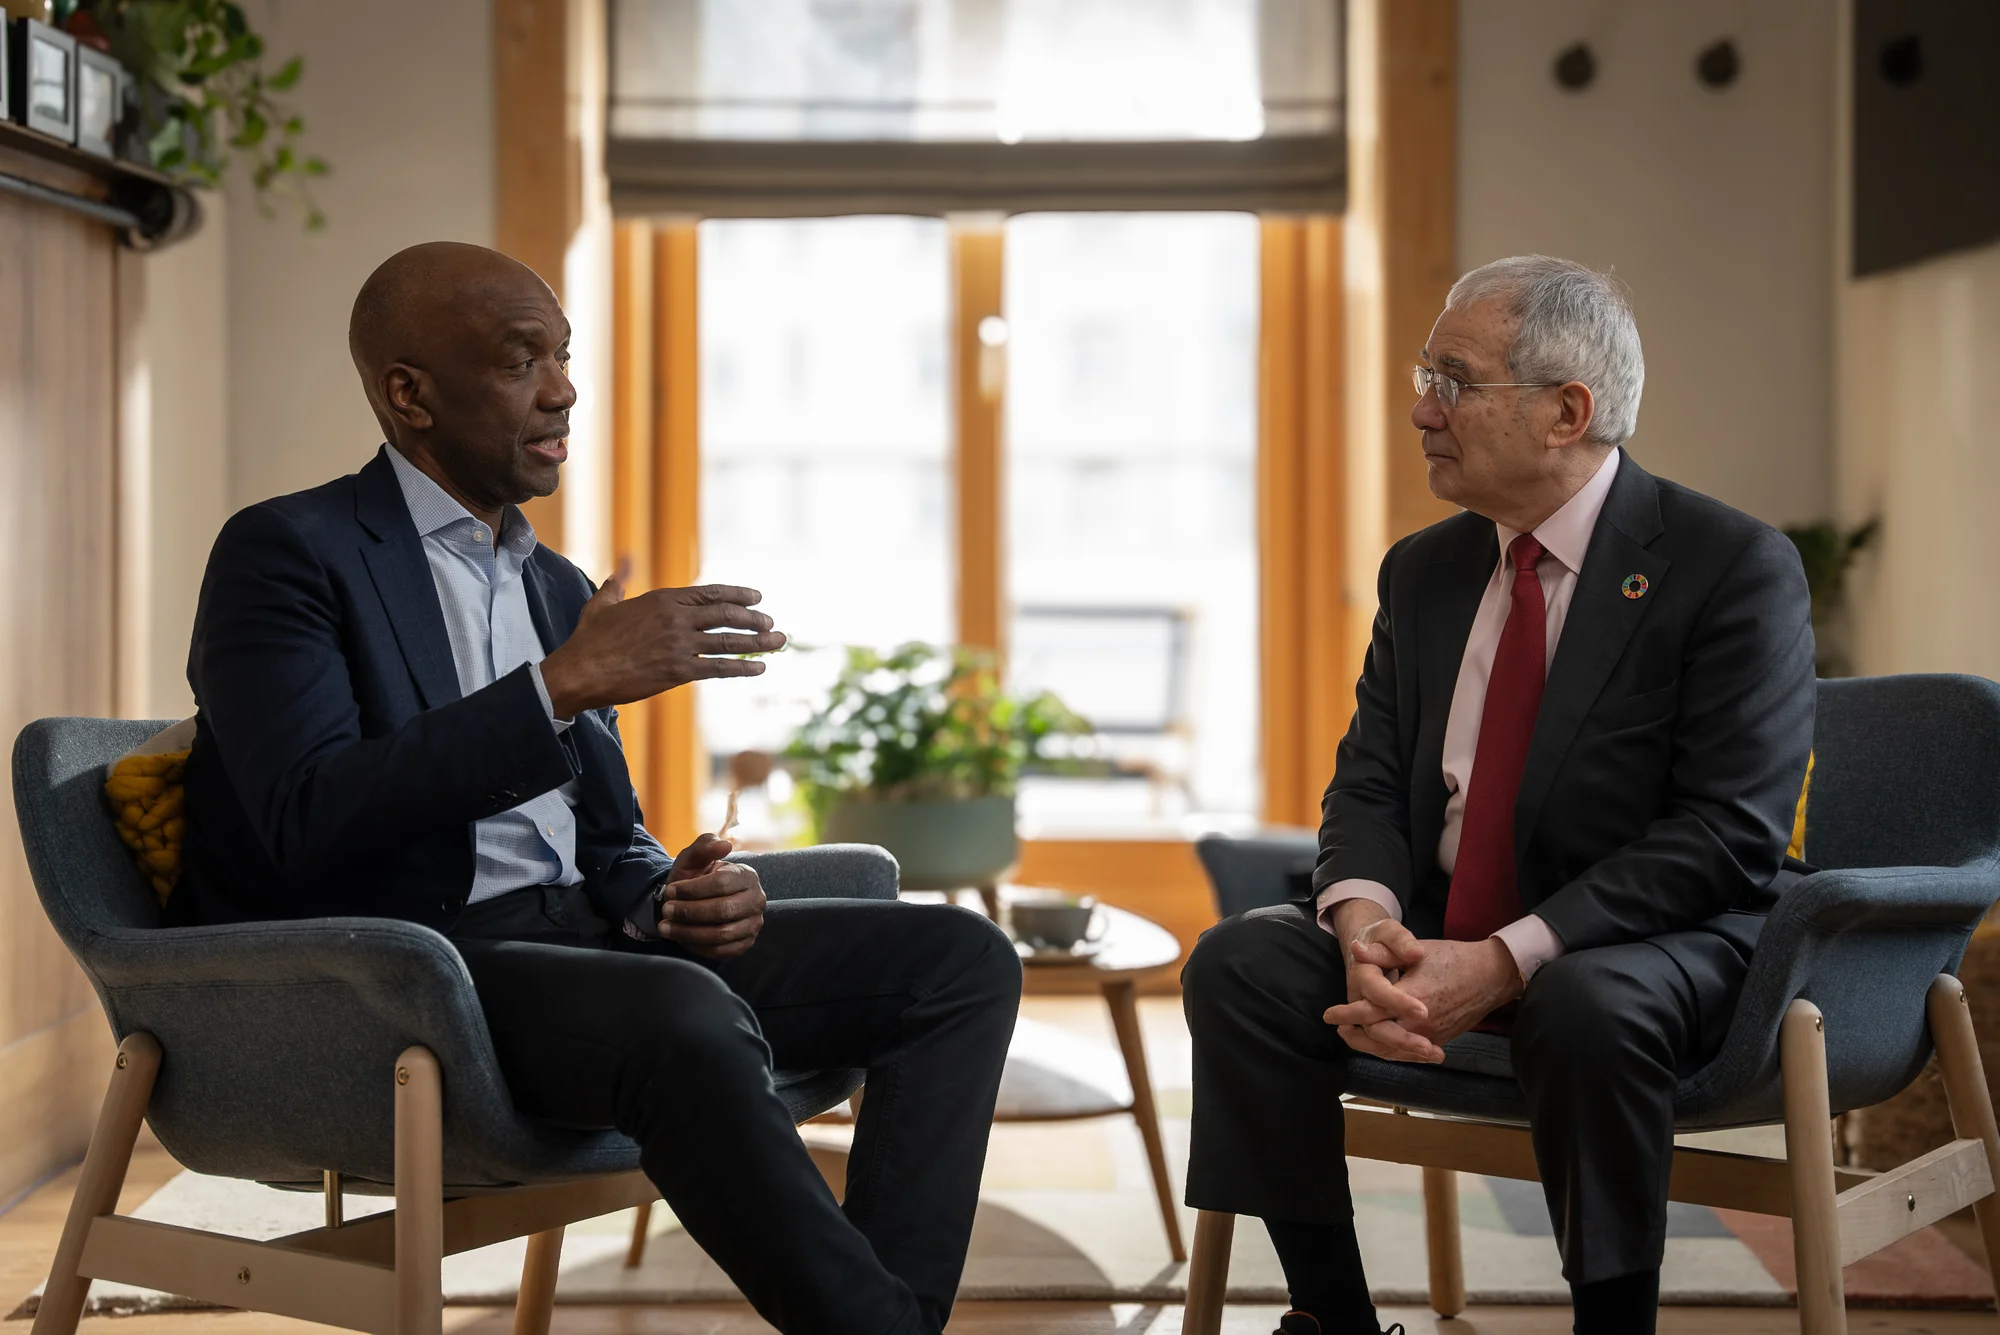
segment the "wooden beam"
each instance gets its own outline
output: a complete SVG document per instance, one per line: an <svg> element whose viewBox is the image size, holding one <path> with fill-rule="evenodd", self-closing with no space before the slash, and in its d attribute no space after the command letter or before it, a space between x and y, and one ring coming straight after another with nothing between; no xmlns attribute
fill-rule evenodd
<svg viewBox="0 0 2000 1335"><path fill-rule="evenodd" d="M695 222L685 220L655 227L654 282L655 447L653 465L652 586L687 587L700 576L701 530L700 479L698 230ZM655 697L652 773L653 807L647 811L652 830L671 849L679 849L697 833L699 799L707 783L706 756L699 737L696 684Z"/></svg>
<svg viewBox="0 0 2000 1335"><path fill-rule="evenodd" d="M1457 271L1456 236L1456 0L1398 0L1377 4L1379 127L1382 164L1380 277L1384 302L1384 409L1389 429L1387 480L1389 542L1452 514L1457 508L1432 496L1416 433L1407 420L1412 397L1407 369L1424 345Z"/></svg>
<svg viewBox="0 0 2000 1335"><path fill-rule="evenodd" d="M1002 429L1006 347L982 345L979 330L983 319L1002 316L1004 232L1000 226L957 225L952 233L955 454L957 534L957 639L960 644L1005 653L1009 604L1005 584L1005 480Z"/></svg>
<svg viewBox="0 0 2000 1335"><path fill-rule="evenodd" d="M1344 1103L1346 1152L1353 1157L1539 1182L1540 1178L1529 1133L1526 1127L1417 1114L1409 1115L1380 1111L1360 1103ZM1791 1194L1785 1160L1684 1146L1676 1148L1668 1193L1670 1200L1786 1217L1791 1214ZM1857 1188L1877 1180L1879 1176L1836 1168L1833 1175L1836 1189Z"/></svg>
<svg viewBox="0 0 2000 1335"><path fill-rule="evenodd" d="M659 1194L642 1172L636 1171L543 1186L526 1187L458 1198L444 1204L442 1230L444 1255L452 1255L518 1237L530 1235L656 1200ZM275 1240L295 1250L387 1263L393 1255L394 1215L392 1211L369 1215L336 1229L321 1228L291 1235Z"/></svg>
<svg viewBox="0 0 2000 1335"><path fill-rule="evenodd" d="M596 56L583 39L588 30L587 7L602 0L493 0L494 247L536 270L559 300L564 300L566 259L584 215L583 99L587 83L585 62ZM522 509L545 544L560 550L564 539L562 506L554 496L532 500Z"/></svg>
<svg viewBox="0 0 2000 1335"><path fill-rule="evenodd" d="M1349 642L1348 506L1344 262L1340 221L1332 218L1267 218L1262 227L1258 473L1264 816L1271 823L1317 826L1321 794L1332 775L1335 751L1352 711L1352 685L1360 666Z"/></svg>
<svg viewBox="0 0 2000 1335"><path fill-rule="evenodd" d="M653 228L646 223L618 223L613 236L612 298L612 552L615 565L629 567L628 595L652 588L654 474L656 459L655 297ZM621 706L619 726L629 772L648 819L659 819L654 807L660 802L653 780L657 708L651 700Z"/></svg>
<svg viewBox="0 0 2000 1335"><path fill-rule="evenodd" d="M1849 1265L1992 1194L1995 1186L1982 1140L1960 1139L1840 1193L1836 1198L1843 1265Z"/></svg>
<svg viewBox="0 0 2000 1335"><path fill-rule="evenodd" d="M81 1259L81 1272L98 1279L141 1286L223 1305L389 1335L395 1328L395 1273L386 1265L294 1249L280 1242L261 1242L121 1216L105 1216L94 1220Z"/></svg>

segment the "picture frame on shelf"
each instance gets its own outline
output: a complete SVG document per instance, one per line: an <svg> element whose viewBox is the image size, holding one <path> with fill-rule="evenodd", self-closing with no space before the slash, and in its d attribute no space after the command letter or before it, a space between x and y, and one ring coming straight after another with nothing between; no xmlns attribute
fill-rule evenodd
<svg viewBox="0 0 2000 1335"><path fill-rule="evenodd" d="M126 93L131 78L122 65L111 56L92 47L79 44L76 49L75 87L76 147L105 159L117 156L119 127L124 118Z"/></svg>
<svg viewBox="0 0 2000 1335"><path fill-rule="evenodd" d="M77 42L67 33L31 18L17 21L9 31L9 114L12 121L64 143L75 144L77 129Z"/></svg>

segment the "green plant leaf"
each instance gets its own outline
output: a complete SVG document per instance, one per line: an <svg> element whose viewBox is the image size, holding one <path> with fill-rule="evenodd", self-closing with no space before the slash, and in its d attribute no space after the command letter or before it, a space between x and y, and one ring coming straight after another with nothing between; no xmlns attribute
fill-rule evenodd
<svg viewBox="0 0 2000 1335"><path fill-rule="evenodd" d="M294 56L266 81L269 88L278 91L287 91L297 84L303 70L303 61L301 56Z"/></svg>

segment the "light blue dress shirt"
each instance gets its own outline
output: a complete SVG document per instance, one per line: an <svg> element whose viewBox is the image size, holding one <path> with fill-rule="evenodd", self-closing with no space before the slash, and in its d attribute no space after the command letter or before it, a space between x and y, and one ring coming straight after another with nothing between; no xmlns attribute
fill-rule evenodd
<svg viewBox="0 0 2000 1335"><path fill-rule="evenodd" d="M531 674L553 727L560 732L571 725L555 718L538 666L546 652L532 621L524 581L524 565L538 543L531 526L515 506L505 509L497 547L491 530L393 447L387 451L426 554L440 603L462 695L470 695L524 664L534 664ZM476 903L523 887L545 884L574 885L583 879L575 864L574 783L542 794L475 824L475 877L467 903Z"/></svg>

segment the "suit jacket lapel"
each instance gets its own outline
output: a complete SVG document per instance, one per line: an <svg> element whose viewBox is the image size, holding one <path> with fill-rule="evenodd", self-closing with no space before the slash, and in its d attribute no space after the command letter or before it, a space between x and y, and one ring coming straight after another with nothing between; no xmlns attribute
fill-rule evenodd
<svg viewBox="0 0 2000 1335"><path fill-rule="evenodd" d="M524 563L523 574L524 588L530 614L545 654L552 652L568 639L568 631L559 629L552 610L547 579L536 558L540 552L540 548Z"/></svg>
<svg viewBox="0 0 2000 1335"><path fill-rule="evenodd" d="M384 446L381 454L358 474L356 516L371 537L362 544L362 554L425 707L434 708L461 699L458 677L429 563Z"/></svg>
<svg viewBox="0 0 2000 1335"><path fill-rule="evenodd" d="M1466 525L1463 536L1421 572L1418 588L1417 676L1419 723L1413 766L1412 849L1421 882L1423 869L1435 855L1448 796L1442 774L1443 743L1461 662L1482 596L1498 561L1497 534L1491 522L1468 514L1459 520Z"/></svg>
<svg viewBox="0 0 2000 1335"><path fill-rule="evenodd" d="M1656 482L1627 455L1621 462L1585 557L1549 674L1524 769L1515 812L1515 846L1518 866L1526 851L1557 769L1639 624L1653 604L1651 597L1626 598L1621 588L1629 575L1642 575L1651 589L1657 589L1672 563L1646 548L1662 531Z"/></svg>

